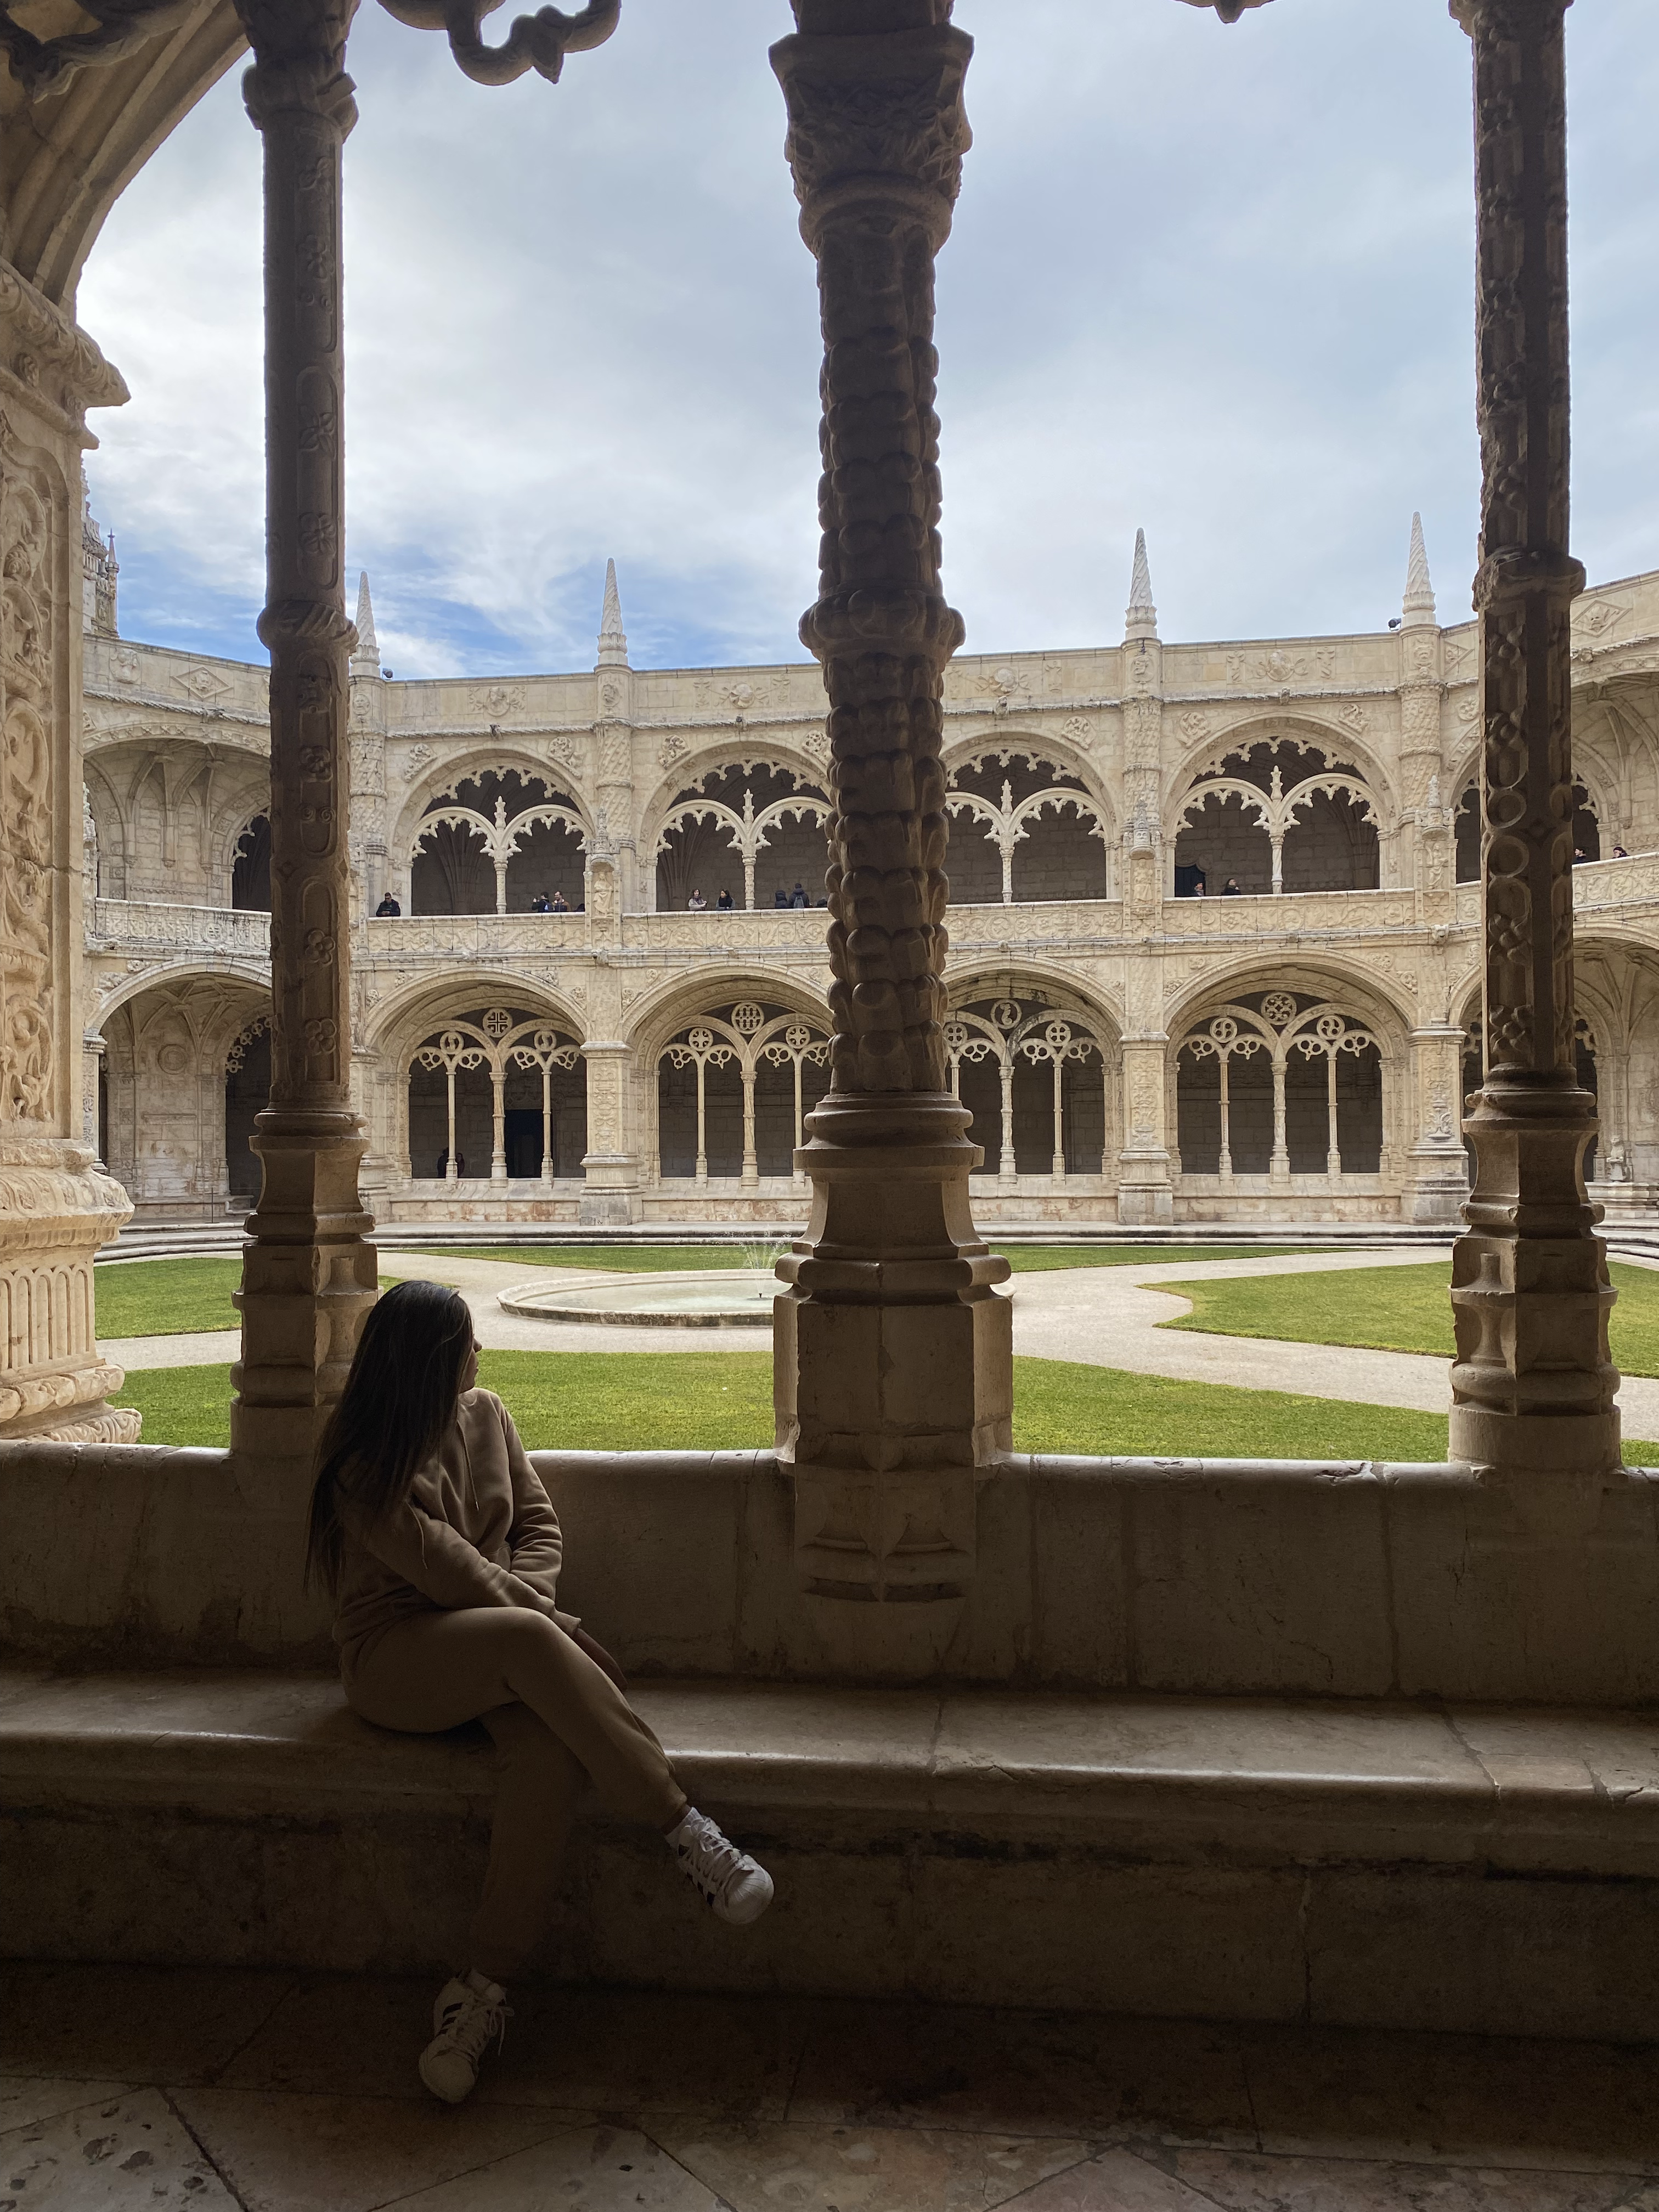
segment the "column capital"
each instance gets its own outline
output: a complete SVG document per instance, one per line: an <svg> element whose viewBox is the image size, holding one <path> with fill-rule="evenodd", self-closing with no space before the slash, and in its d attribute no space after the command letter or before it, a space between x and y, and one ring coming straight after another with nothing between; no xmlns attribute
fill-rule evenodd
<svg viewBox="0 0 1659 2212"><path fill-rule="evenodd" d="M353 83L344 70L346 41L359 0L234 0L237 15L247 36L255 60L243 77L243 97L251 120L263 133L280 117L309 117L347 136L357 119Z"/></svg>

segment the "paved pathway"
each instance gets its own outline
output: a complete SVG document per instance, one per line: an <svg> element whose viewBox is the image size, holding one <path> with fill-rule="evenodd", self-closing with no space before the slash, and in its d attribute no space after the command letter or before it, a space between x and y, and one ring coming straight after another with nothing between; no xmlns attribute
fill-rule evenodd
<svg viewBox="0 0 1659 2212"><path fill-rule="evenodd" d="M1446 1262L1450 1246L1199 1261L1178 1257L1115 1266L1023 1273L1012 1279L1016 1353L1193 1381L1442 1413L1448 1404L1448 1361L1437 1357L1165 1329L1158 1324L1190 1310L1190 1302L1161 1286L1172 1283ZM398 1279L423 1276L459 1288L469 1300L480 1341L489 1349L670 1353L770 1348L768 1331L545 1323L501 1310L498 1293L531 1281L547 1288L617 1282L616 1271L561 1268L398 1250L380 1255L382 1274ZM109 1357L129 1370L228 1362L238 1355L236 1331L113 1340L103 1346ZM1626 1435L1659 1440L1659 1380L1628 1376L1620 1393Z"/></svg>

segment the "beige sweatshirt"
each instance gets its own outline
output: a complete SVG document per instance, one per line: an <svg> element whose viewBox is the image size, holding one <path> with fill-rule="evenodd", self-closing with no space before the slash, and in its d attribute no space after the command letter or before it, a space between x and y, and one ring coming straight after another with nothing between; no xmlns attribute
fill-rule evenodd
<svg viewBox="0 0 1659 2212"><path fill-rule="evenodd" d="M379 1522L371 1525L346 1502L342 1512L344 1535L341 1579L333 1632L349 1678L385 1630L412 1615L437 1609L517 1606L539 1611L568 1629L578 1624L553 1603L563 1549L557 1517L505 1408L493 1393L476 1388L459 1399L457 1419L434 1455L419 1468L404 1503Z"/></svg>

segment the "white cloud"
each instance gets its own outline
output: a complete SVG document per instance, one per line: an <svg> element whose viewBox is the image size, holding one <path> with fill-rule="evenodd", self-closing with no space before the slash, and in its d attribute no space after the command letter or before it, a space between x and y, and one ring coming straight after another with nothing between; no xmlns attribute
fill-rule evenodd
<svg viewBox="0 0 1659 2212"><path fill-rule="evenodd" d="M939 283L948 583L977 647L1010 649L1117 635L1135 526L1147 527L1164 635L1227 636L1380 625L1399 600L1410 510L1423 509L1444 619L1467 606L1479 468L1472 422L1471 197L1468 46L1437 0L1279 0L1230 28L1172 0L958 0L979 48L968 85L976 141ZM349 524L353 562L371 569L382 650L400 674L586 664L606 555L616 555L636 662L798 657L794 623L815 589L817 330L811 264L797 235L767 41L789 27L782 0L629 0L615 40L568 63L562 82L483 91L460 78L438 40L363 9L351 46L362 118L348 148ZM126 628L249 653L261 574L258 148L232 72L130 186L88 265L80 312L134 387L89 467L99 511L120 533ZM1659 566L1653 310L1645 276L1659 192L1659 52L1640 0L1572 10L1577 548L1597 576Z"/></svg>

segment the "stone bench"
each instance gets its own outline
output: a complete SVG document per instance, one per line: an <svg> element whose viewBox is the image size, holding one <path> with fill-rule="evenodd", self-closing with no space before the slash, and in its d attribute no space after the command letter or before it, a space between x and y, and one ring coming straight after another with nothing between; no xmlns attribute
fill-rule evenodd
<svg viewBox="0 0 1659 2212"><path fill-rule="evenodd" d="M915 1994L948 2000L1180 2014L1645 2039L1659 2034L1659 1716L1376 1702L845 1688L710 1680L640 1683L636 1702L665 1742L692 1796L761 1852L779 1878L778 1904L754 1930L726 1930L696 1906L650 1837L591 1814L580 1824L545 1969L552 1977L657 1987ZM434 1972L458 1958L483 1866L493 1757L481 1730L402 1738L356 1721L327 1675L201 1670L160 1674L0 1675L0 1741L5 1779L4 1948L29 1956Z"/></svg>

